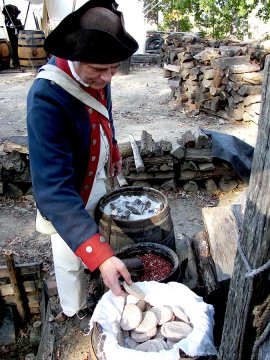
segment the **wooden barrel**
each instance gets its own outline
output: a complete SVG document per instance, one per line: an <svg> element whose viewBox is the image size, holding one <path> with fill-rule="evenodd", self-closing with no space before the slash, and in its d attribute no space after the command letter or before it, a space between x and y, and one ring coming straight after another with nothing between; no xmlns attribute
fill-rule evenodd
<svg viewBox="0 0 270 360"><path fill-rule="evenodd" d="M180 269L179 260L177 254L173 250L168 247L164 245L153 243L147 242L139 243L125 246L116 252L116 256L120 259L136 258L141 255L152 254L157 255L161 257L170 263L171 267L170 273L156 281L163 283L167 283L173 281L178 282L180 275ZM132 280L135 281L139 281L134 277ZM154 280L156 279L151 279Z"/></svg>
<svg viewBox="0 0 270 360"><path fill-rule="evenodd" d="M19 32L18 39L18 53L20 65L22 71L37 71L39 67L43 66L47 61L47 54L43 47L45 38L45 35L43 31L35 30L24 30Z"/></svg>
<svg viewBox="0 0 270 360"><path fill-rule="evenodd" d="M6 39L0 39L0 70L10 69L10 50L8 42Z"/></svg>
<svg viewBox="0 0 270 360"><path fill-rule="evenodd" d="M175 239L172 219L171 216L168 201L164 194L155 189L141 186L133 187L131 186L118 189L108 194L101 198L97 206L96 213L96 219L99 224L100 232L105 238L108 243L116 250L120 249L125 246L135 243L149 242L161 244L167 246L173 250L175 250ZM146 195L149 199L163 204L163 208L156 214L145 219L133 220L127 220L107 215L104 211L105 206L112 201L122 196L139 196Z"/></svg>
<svg viewBox="0 0 270 360"><path fill-rule="evenodd" d="M90 348L88 360L106 360L106 356L104 352L104 344L106 337L106 335L102 327L99 323L95 322L93 322L93 326L91 331L90 334ZM184 360L200 360L198 359L210 360L212 356L194 357L190 357L182 356L181 354L181 359ZM153 360L156 358L153 355Z"/></svg>

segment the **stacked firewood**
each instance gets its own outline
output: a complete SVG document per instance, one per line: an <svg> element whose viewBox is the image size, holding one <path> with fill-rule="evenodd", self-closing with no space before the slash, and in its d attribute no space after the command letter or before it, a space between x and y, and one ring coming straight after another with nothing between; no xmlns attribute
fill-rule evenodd
<svg viewBox="0 0 270 360"><path fill-rule="evenodd" d="M187 130L177 142L179 143L173 148L171 153L179 159L180 169L179 173L176 173L177 183L182 184L184 190L189 191L197 191L201 186L212 193L216 193L220 189L223 191L228 191L237 187L238 185L237 175L230 164L221 160L213 159L212 154L212 140L198 128L193 131Z"/></svg>
<svg viewBox="0 0 270 360"><path fill-rule="evenodd" d="M123 170L122 172L126 180L130 183L137 185L143 182L148 182L160 184L166 181L174 180L175 176L174 168L178 161L172 154L171 156L172 142L162 140L158 142L154 141L151 134L145 131L142 131L141 140L136 142L130 134L130 143L121 144L120 149L123 160Z"/></svg>
<svg viewBox="0 0 270 360"><path fill-rule="evenodd" d="M236 173L228 163L212 158L211 153L212 146L210 138L198 128L192 131L188 130L179 138L175 144L166 140L154 141L151 134L143 130L139 141L136 141L131 134L129 142L120 144L120 150L123 162L122 173L118 177L118 182L120 186L130 185L159 186L166 190L175 190L178 185L183 186L184 190L191 191L196 191L201 186L212 192L216 192L220 189L225 191L230 190L238 185ZM31 180L27 141L26 137L17 137L9 141L5 141L0 148L0 194L9 197L16 198L29 193L31 194Z"/></svg>
<svg viewBox="0 0 270 360"><path fill-rule="evenodd" d="M28 191L31 187L31 179L28 149L27 141L27 137L23 136L14 136L0 144L0 195L5 195L9 197L13 198L19 197Z"/></svg>
<svg viewBox="0 0 270 360"><path fill-rule="evenodd" d="M200 111L208 112L229 120L241 120L258 122L262 88L264 59L268 51L258 45L234 43L225 45L219 42L208 42L203 39L196 39L196 43L175 42L176 48L174 44L166 45L163 49L164 73L164 77L168 78L168 82L173 96L180 105L188 112L196 114Z"/></svg>
<svg viewBox="0 0 270 360"><path fill-rule="evenodd" d="M213 158L211 154L212 150L212 144L211 139L198 128L193 131L187 130L175 144L165 141L155 142L150 134L145 131L142 132L141 140L136 142L132 137L130 143L125 143L120 146L120 150L123 160L123 165L122 174L127 183L123 185L138 185L153 186L153 184L159 185L166 190L174 190L178 184L186 191L196 191L202 187L213 193L220 191L228 191L238 186L239 182L236 173L229 163ZM136 152L134 149L136 145Z"/></svg>

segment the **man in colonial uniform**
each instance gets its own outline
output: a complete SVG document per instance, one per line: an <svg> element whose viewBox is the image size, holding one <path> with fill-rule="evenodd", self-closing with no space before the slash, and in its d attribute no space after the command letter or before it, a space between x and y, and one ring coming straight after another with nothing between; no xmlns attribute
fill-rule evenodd
<svg viewBox="0 0 270 360"><path fill-rule="evenodd" d="M54 81L42 77L35 80L28 94L27 113L27 122L31 171L34 194L38 210L43 220L51 224L54 230L51 237L57 286L63 313L70 318L76 314L82 319L87 312L85 285L83 281L85 266L92 271L99 269L105 284L117 296L125 295L119 283L120 275L129 283L131 283L130 275L124 263L115 256L113 250L100 233L98 226L94 219L94 211L98 201L106 193L105 182L107 176L116 176L121 170L121 159L116 140L113 123L110 84L111 78L116 72L120 62L130 57L138 49L138 44L125 30L122 13L117 10L117 4L110 0L90 0L80 8L66 17L45 39L44 48L53 56L48 63L60 69L89 95L93 97L108 110L108 119L93 107L87 105L71 94ZM84 331L86 324L82 321L81 327ZM47 70L40 70L41 74Z"/></svg>

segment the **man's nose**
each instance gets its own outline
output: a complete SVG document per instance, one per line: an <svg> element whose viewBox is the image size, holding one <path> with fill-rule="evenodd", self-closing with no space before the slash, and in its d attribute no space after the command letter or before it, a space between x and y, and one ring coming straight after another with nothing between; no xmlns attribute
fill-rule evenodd
<svg viewBox="0 0 270 360"><path fill-rule="evenodd" d="M101 78L103 81L110 82L113 75L111 69L107 68L109 69L107 69L103 71L102 70Z"/></svg>

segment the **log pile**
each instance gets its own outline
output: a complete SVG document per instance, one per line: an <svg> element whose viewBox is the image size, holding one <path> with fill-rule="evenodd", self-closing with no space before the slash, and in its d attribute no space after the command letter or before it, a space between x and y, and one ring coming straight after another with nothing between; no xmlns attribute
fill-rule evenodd
<svg viewBox="0 0 270 360"><path fill-rule="evenodd" d="M175 190L177 185L182 186L185 191L196 191L201 187L205 188L212 193L216 193L220 190L228 192L239 185L236 173L229 163L217 159L213 159L211 155L211 139L198 128L193 131L186 131L174 146L169 142L165 141L155 142L150 134L145 131L142 132L141 140L136 143L137 149L134 153L134 138L130 144L127 143L120 145L120 150L123 160L123 165L122 174L126 180L126 185L142 185L147 186L157 184L166 190ZM140 161L137 160L139 155Z"/></svg>
<svg viewBox="0 0 270 360"><path fill-rule="evenodd" d="M8 259L6 266L2 265L0 267L0 298L1 304L10 305L15 304L18 308L18 312L23 305L23 312L34 314L40 314L40 302L41 294L40 289L41 275L41 271L42 263L33 263L19 264L13 265L13 259L11 262L13 266L8 266ZM20 291L20 295L18 298L18 291ZM15 278L15 281L11 281L12 278ZM15 290L18 288L20 290Z"/></svg>
<svg viewBox="0 0 270 360"><path fill-rule="evenodd" d="M185 191L196 191L200 186L214 193L220 189L223 191L230 191L238 185L237 175L229 163L217 159L213 159L211 155L211 139L206 136L199 128L192 131L187 131L173 144L169 141L161 140L157 142L153 140L152 135L145 131L142 131L141 138L138 142L130 135L130 141L119 145L120 150L123 161L122 172L117 178L119 186L136 185L152 186L155 185L160 186L165 190L175 190L177 186L183 186ZM25 139L17 139L6 141L1 145L0 160L0 195L4 195L11 198L18 198L23 195L31 193L31 178L27 144L22 145Z"/></svg>
<svg viewBox="0 0 270 360"><path fill-rule="evenodd" d="M234 43L211 41L196 38L182 39L178 35L177 39L168 38L166 43L162 48L161 54L164 66L164 77L168 79L168 84L172 91L172 96L185 111L192 114L197 114L202 111L230 120L238 120L251 121L258 123L260 108L263 74L264 60L267 53L266 48L257 44L241 43Z"/></svg>
<svg viewBox="0 0 270 360"><path fill-rule="evenodd" d="M0 146L0 195L6 194L10 197L18 197L27 192L27 191L31 186L31 179L29 159L27 142L27 138L24 136L18 136L16 137L12 137L8 140L4 141Z"/></svg>
<svg viewBox="0 0 270 360"><path fill-rule="evenodd" d="M164 141L156 142L152 139L152 135L142 130L141 140L138 143L130 136L130 144L126 143L120 146L120 150L123 160L123 174L128 183L131 183L137 185L141 182L162 183L165 181L174 181L175 175L174 168L178 161L174 156L170 154L172 147L172 143L168 141Z"/></svg>

